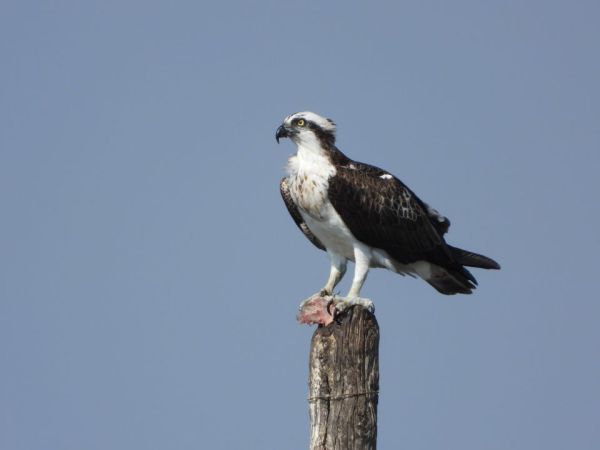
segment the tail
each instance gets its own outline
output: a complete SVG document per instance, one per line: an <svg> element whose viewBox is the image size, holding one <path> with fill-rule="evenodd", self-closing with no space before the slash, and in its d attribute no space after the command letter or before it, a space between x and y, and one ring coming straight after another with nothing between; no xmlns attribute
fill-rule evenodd
<svg viewBox="0 0 600 450"><path fill-rule="evenodd" d="M452 269L432 264L430 266L430 272L427 277L422 277L439 292L446 295L451 295L459 293L464 294L471 294L473 289L477 287L477 282L473 275L468 270L463 267Z"/></svg>
<svg viewBox="0 0 600 450"><path fill-rule="evenodd" d="M479 254L454 247L447 245L450 251L456 262L462 265L466 266L479 268L486 269L500 269L500 266L497 262L490 258Z"/></svg>
<svg viewBox="0 0 600 450"><path fill-rule="evenodd" d="M477 282L473 275L463 266L475 267L486 269L500 269L500 265L492 259L482 255L454 247L448 246L451 254L457 264L453 267L444 267L432 264L430 266L430 273L424 279L437 290L442 293L447 295L451 295L459 293L465 294L469 294L477 287Z"/></svg>

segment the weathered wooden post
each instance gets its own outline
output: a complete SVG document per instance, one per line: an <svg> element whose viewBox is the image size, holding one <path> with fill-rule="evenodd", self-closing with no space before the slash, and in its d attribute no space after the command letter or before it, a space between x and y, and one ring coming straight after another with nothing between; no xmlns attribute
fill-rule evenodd
<svg viewBox="0 0 600 450"><path fill-rule="evenodd" d="M356 305L348 308L328 324L319 326L314 332L311 343L309 367L309 403L311 427L310 450L376 450L378 392L379 386L379 363L378 359L379 339L379 328L375 316L364 307Z"/></svg>

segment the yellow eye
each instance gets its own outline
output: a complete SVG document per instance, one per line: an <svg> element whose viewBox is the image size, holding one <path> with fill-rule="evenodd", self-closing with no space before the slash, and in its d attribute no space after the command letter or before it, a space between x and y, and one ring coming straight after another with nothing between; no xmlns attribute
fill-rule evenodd
<svg viewBox="0 0 600 450"><path fill-rule="evenodd" d="M297 125L301 127L305 126L305 121L304 119L300 119L297 121Z"/></svg>

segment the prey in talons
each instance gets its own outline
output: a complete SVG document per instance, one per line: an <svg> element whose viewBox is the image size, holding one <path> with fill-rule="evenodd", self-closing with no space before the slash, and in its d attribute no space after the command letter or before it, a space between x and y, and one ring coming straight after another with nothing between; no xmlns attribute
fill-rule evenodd
<svg viewBox="0 0 600 450"><path fill-rule="evenodd" d="M297 319L301 324L316 324L322 326L326 326L332 323L346 311L349 307L357 305L364 307L370 312L374 314L375 308L373 302L369 299L357 297L351 298L327 294L329 293L322 291L312 296L305 300L300 304Z"/></svg>

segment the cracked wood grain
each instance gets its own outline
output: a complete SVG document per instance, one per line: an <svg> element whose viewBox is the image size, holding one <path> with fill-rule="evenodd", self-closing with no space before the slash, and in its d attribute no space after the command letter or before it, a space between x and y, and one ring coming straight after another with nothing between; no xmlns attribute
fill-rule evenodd
<svg viewBox="0 0 600 450"><path fill-rule="evenodd" d="M309 366L309 407L311 426L310 450L376 450L377 412L379 381L378 348L379 344L379 329L375 316L361 306L350 307L330 325L318 327L312 337Z"/></svg>

